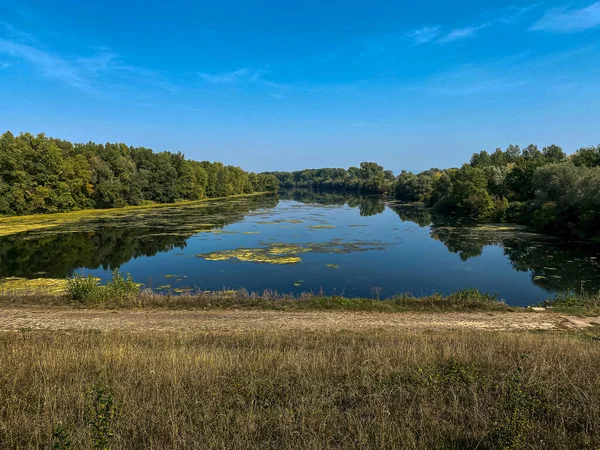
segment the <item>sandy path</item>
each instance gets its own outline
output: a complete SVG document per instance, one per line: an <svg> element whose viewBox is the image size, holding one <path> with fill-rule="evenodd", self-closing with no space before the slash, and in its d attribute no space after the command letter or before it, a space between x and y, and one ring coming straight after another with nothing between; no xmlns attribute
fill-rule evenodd
<svg viewBox="0 0 600 450"><path fill-rule="evenodd" d="M55 330L81 330L170 331L175 330L186 331L197 330L229 332L251 330L282 330L286 329L315 330L368 329L428 329L445 330L468 329L501 330L559 330L582 329L600 322L600 319L574 317L546 312L474 313L418 313L414 312L392 313L330 311L285 312L257 310L222 310L200 311L176 310L100 310L57 308L0 308L0 331L10 331L26 329Z"/></svg>

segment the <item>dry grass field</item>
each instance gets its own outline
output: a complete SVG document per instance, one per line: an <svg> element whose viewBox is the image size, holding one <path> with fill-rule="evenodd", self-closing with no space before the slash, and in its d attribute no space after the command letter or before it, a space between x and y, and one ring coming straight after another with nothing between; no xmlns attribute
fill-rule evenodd
<svg viewBox="0 0 600 450"><path fill-rule="evenodd" d="M596 321L551 313L511 312L416 312L212 310L194 311L166 309L136 310L77 309L64 307L4 307L0 311L0 448L147 449L187 448L210 449L369 449L373 448L458 449L599 449L600 443L600 348Z"/></svg>

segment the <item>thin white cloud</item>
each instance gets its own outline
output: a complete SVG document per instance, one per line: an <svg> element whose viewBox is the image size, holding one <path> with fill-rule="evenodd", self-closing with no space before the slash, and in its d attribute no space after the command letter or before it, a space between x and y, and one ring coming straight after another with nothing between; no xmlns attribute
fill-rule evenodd
<svg viewBox="0 0 600 450"><path fill-rule="evenodd" d="M365 39L348 42L335 51L331 51L316 60L320 62L328 62L332 60L342 61L343 59L356 60L368 57L384 56L391 53L398 55L400 51L403 51L433 43L448 43L474 37L481 30L488 27L505 26L513 24L520 20L527 13L541 6L541 1L527 6L508 6L488 10L481 16L479 25L459 27L446 30L440 25L427 25L412 29L399 31L380 35Z"/></svg>
<svg viewBox="0 0 600 450"><path fill-rule="evenodd" d="M208 73L204 72L198 74L200 78L206 82L214 84L232 84L254 82L258 81L267 71L257 69L247 68L241 68L230 72L216 73Z"/></svg>
<svg viewBox="0 0 600 450"><path fill-rule="evenodd" d="M435 39L440 33L440 26L434 26L430 27L426 26L409 32L406 35L409 39L413 41L414 45L419 45L427 43Z"/></svg>
<svg viewBox="0 0 600 450"><path fill-rule="evenodd" d="M442 43L448 43L472 37L480 30L490 26L490 23L485 23L478 26L461 28L455 29L446 34L436 41Z"/></svg>
<svg viewBox="0 0 600 450"><path fill-rule="evenodd" d="M97 93L104 89L105 94L117 88L136 88L142 85L151 86L171 91L178 90L161 74L147 69L130 66L122 63L118 55L108 48L102 47L96 49L92 56L76 56L64 57L52 51L30 34L21 31L4 22L0 22L0 54L4 54L15 60L0 65L0 69L7 68L6 64L12 65L18 59L31 65L43 76L47 78L57 80L80 90Z"/></svg>
<svg viewBox="0 0 600 450"><path fill-rule="evenodd" d="M584 62L589 65L590 61L595 63L598 46L586 46L559 53L537 56L529 52L520 53L490 63L472 64L465 64L450 70L437 73L406 85L406 90L417 90L432 95L467 96L501 95L505 93L540 89L548 91L565 85L565 82L571 82L573 88L598 90L596 81L598 69L579 74L574 73L571 68ZM596 64L592 64L593 67L600 67Z"/></svg>
<svg viewBox="0 0 600 450"><path fill-rule="evenodd" d="M109 69L118 58L119 57L108 48L100 48L98 52L94 56L90 57L81 57L77 58L76 62L78 66L84 68L88 71L97 73Z"/></svg>
<svg viewBox="0 0 600 450"><path fill-rule="evenodd" d="M266 95L276 99L280 99L286 97L292 93L311 93L340 92L353 89L358 82L346 84L319 84L307 82L296 82L290 83L274 81L265 76L269 72L268 70L249 68L242 68L230 72L212 73L198 73L197 76L206 83L225 88L231 86L239 86L245 88L251 85Z"/></svg>
<svg viewBox="0 0 600 450"><path fill-rule="evenodd" d="M0 70L5 70L11 67L13 65L7 62L3 62L1 63L0 64Z"/></svg>
<svg viewBox="0 0 600 450"><path fill-rule="evenodd" d="M467 83L463 86L447 87L439 87L440 92L441 92L453 95L465 95L483 93L490 94L515 88L530 84L530 81L526 80L515 81L502 77L497 78L493 78L475 81Z"/></svg>
<svg viewBox="0 0 600 450"><path fill-rule="evenodd" d="M533 25L529 30L536 31L544 31L560 33L571 33L580 32L600 25L600 0L586 7L578 9L569 9L565 6L560 8L550 10L546 12L544 16Z"/></svg>
<svg viewBox="0 0 600 450"><path fill-rule="evenodd" d="M89 90L92 88L87 81L81 77L71 65L61 58L51 55L40 49L24 44L9 41L0 38L0 53L5 53L13 56L22 58L34 66L44 75L48 77L60 80L68 84L83 90Z"/></svg>
<svg viewBox="0 0 600 450"><path fill-rule="evenodd" d="M523 7L510 6L499 10L491 11L488 15L487 21L477 26L463 27L454 29L442 35L441 26L426 26L406 33L407 37L412 40L415 46L431 42L446 43L457 41L475 36L478 31L491 26L501 24L508 25L514 23L520 17L526 13L540 6L542 2Z"/></svg>
<svg viewBox="0 0 600 450"><path fill-rule="evenodd" d="M176 92L180 90L180 86L173 83L163 74L159 72L140 67L137 67L121 63L119 60L116 60L105 68L105 73L110 73L114 75L123 82L135 83L138 84L142 83L146 85L172 92Z"/></svg>
<svg viewBox="0 0 600 450"><path fill-rule="evenodd" d="M15 39L23 43L27 43L32 45L39 44L36 38L32 35L16 28L10 24L4 21L0 21L0 28L3 28L5 36L11 39Z"/></svg>
<svg viewBox="0 0 600 450"><path fill-rule="evenodd" d="M507 7L500 10L496 10L495 16L491 20L494 22L503 24L507 25L512 24L518 20L522 16L528 12L532 10L541 6L543 2L539 2L525 7L519 7L512 5Z"/></svg>
<svg viewBox="0 0 600 450"><path fill-rule="evenodd" d="M436 95L442 94L443 95L464 96L471 95L486 95L493 94L517 88L530 84L531 80L522 77L514 74L512 70L504 70L497 68L503 66L495 65L490 65L466 64L454 70L440 73L428 78L424 79L421 84L416 85L414 88ZM509 60L504 62L510 66Z"/></svg>

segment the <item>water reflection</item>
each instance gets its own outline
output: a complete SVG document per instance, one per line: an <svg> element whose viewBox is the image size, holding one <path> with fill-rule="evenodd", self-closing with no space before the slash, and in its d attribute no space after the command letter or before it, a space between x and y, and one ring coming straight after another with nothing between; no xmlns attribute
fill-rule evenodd
<svg viewBox="0 0 600 450"><path fill-rule="evenodd" d="M341 193L336 193L318 192L310 190L292 190L280 192L280 199L293 200L302 203L309 204L335 206L342 206L346 205L353 208L358 208L360 216L367 217L383 213L385 210L385 203L380 197L374 196L364 196Z"/></svg>
<svg viewBox="0 0 600 450"><path fill-rule="evenodd" d="M260 196L227 201L209 202L198 207L183 205L146 211L139 213L134 211L129 215L90 220L55 228L0 237L0 277L15 277L32 278L37 277L62 278L70 276L78 268L113 270L135 258L152 256L175 249L184 249L189 238L198 232L217 229L242 220L252 211L274 208L278 202L277 196Z"/></svg>
<svg viewBox="0 0 600 450"><path fill-rule="evenodd" d="M106 270L117 268L134 258L145 256L151 256L177 248L181 249L185 247L187 238L179 235L161 235L150 229L141 229L117 227L108 227L98 231L66 233L35 238L27 236L8 236L0 239L0 273L4 276L13 276L27 278L43 277L56 278L68 277L78 268L95 269L102 268Z"/></svg>
<svg viewBox="0 0 600 450"><path fill-rule="evenodd" d="M407 290L400 277L387 277L377 268L367 277L365 269L378 266L385 259L387 267L399 274L406 270L407 261L419 255L427 258L434 241L442 243L448 251L459 256L456 265L466 266L482 257L487 247L502 249L494 261L509 262L515 272L529 272L531 283L551 293L580 290L583 282L587 291L600 291L600 272L597 250L510 228L474 227L449 217L438 216L419 205L402 205L376 197L296 191L289 191L277 196L263 196L211 202L201 205L176 205L68 224L50 229L0 237L0 276L64 278L81 268L111 270L138 258L170 253L170 260L175 268L189 271L191 281L209 283L218 277L222 287L234 279L241 284L254 283L261 288L281 288L276 273L284 274L283 270L293 270L296 280L306 280L314 270L316 290L325 284L321 272L309 263L287 268L245 267L237 272L230 272L216 265L196 267L197 259L177 259L175 255L187 249L191 236L196 236L194 245L202 248L197 253L248 246L260 246L261 238L270 243L296 240L308 235L302 229L307 227L312 240L314 233L329 233L326 238L334 241L371 240L388 241L395 229L397 244L382 252L363 252L354 269L349 268L354 256L347 254L348 264L337 271L329 270L324 278L336 288L336 283L347 285L349 280L364 280L365 290L371 281L380 285L386 284L389 293ZM227 234L203 238L199 233L242 222L247 229L237 231L243 238ZM326 222L322 216L326 215L331 220L341 220L340 216L348 217L346 226L310 226L301 222L312 214ZM161 261L150 258L138 275L145 276L151 269L157 277L163 269ZM426 264L422 269L434 272L428 275L434 287L437 280L447 276ZM313 207L344 207L358 210L354 213L333 208L317 211ZM304 205L292 214L289 199ZM485 265L487 278L494 278L493 268ZM367 219L357 226L354 218L358 215ZM275 213L278 220L264 220L263 216L271 219ZM255 233L257 242L248 244ZM423 230L417 237L415 230Z"/></svg>
<svg viewBox="0 0 600 450"><path fill-rule="evenodd" d="M470 224L462 224L453 218L437 215L419 205L405 205L397 204L390 206L403 221L410 221L422 227L430 227L430 234L432 238L443 243L450 252L458 254L462 262L481 256L486 246L499 246L515 270L521 272L530 272L533 283L552 293L575 291L579 292L582 288L590 292L600 291L600 265L598 261L598 249L587 246L581 243L566 242L550 237L528 232L518 228L504 227L477 227Z"/></svg>

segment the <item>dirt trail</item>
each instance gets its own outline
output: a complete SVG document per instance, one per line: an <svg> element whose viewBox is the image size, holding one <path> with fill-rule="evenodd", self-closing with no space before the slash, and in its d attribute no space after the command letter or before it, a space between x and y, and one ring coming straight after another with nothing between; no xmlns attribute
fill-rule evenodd
<svg viewBox="0 0 600 450"><path fill-rule="evenodd" d="M415 329L455 330L460 329L480 329L493 331L508 330L571 330L582 329L598 323L600 319L575 317L547 312L529 312L423 313L417 312L395 313L329 311L284 312L259 310L218 310L202 311L150 309L146 310L101 310L58 308L0 308L0 331L11 331L27 329L50 330L190 331L197 330L226 332L260 330L308 330L375 329L379 328L404 330Z"/></svg>

